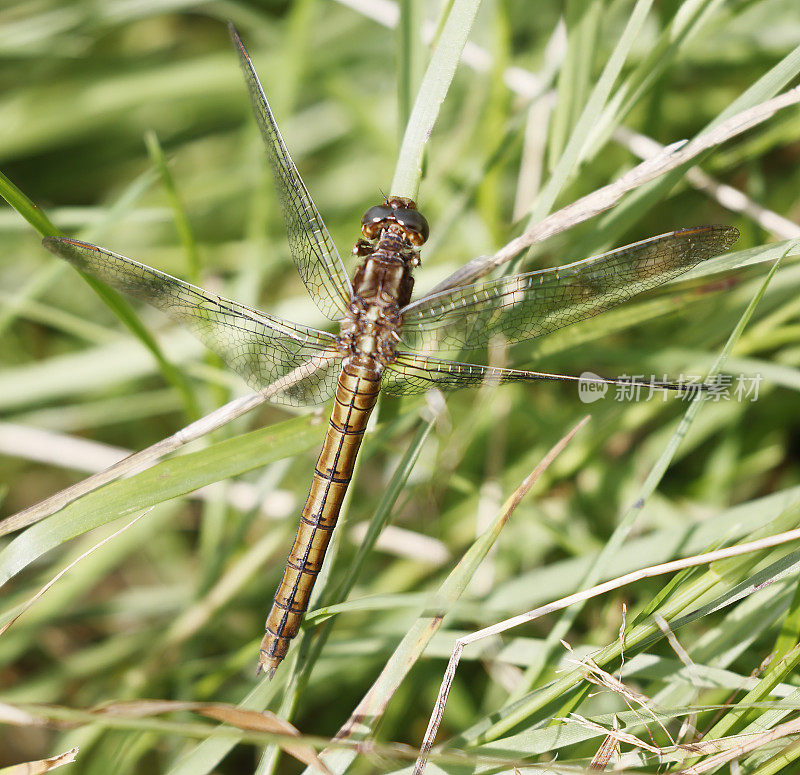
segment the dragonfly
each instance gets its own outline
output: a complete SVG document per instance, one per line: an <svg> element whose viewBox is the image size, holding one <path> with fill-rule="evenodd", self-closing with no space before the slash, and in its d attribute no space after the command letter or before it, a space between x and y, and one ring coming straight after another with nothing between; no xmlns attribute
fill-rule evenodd
<svg viewBox="0 0 800 775"><path fill-rule="evenodd" d="M329 424L284 572L267 619L256 671L274 675L298 633L353 474L356 457L379 393L397 396L422 393L432 388L448 391L487 383L579 379L565 375L487 366L441 357L454 351L485 348L495 335L512 344L539 337L599 314L639 294L675 278L701 262L727 251L740 236L734 227L710 225L674 231L566 265L451 288L412 299L414 270L421 262L421 248L429 236L429 224L410 198L389 195L365 212L352 254L361 262L351 279L320 215L289 154L251 60L235 28L230 27L278 191L293 260L308 293L324 315L339 324L338 334L308 327L229 300L96 245L61 237L45 237L44 246L82 271L157 308L188 327L254 389L263 391L274 402L296 406L314 406L334 399Z"/></svg>

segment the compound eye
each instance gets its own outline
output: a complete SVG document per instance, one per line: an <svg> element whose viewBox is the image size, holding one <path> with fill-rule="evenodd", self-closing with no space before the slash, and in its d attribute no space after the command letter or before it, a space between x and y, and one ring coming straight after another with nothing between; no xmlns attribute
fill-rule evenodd
<svg viewBox="0 0 800 775"><path fill-rule="evenodd" d="M380 234L381 224L388 220L394 221L395 212L389 205L377 205L369 208L362 218L361 226L362 234L368 239L376 239Z"/></svg>
<svg viewBox="0 0 800 775"><path fill-rule="evenodd" d="M429 226L426 219L418 210L409 208L398 208L395 212L395 217L398 223L403 226L407 233L408 238L414 246L419 247L428 239L429 233Z"/></svg>

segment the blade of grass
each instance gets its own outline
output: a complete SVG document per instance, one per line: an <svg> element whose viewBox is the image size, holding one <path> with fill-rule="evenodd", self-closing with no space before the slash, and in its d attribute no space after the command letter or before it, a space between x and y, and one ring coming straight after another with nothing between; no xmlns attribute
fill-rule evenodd
<svg viewBox="0 0 800 775"><path fill-rule="evenodd" d="M536 200L529 222L529 228L540 220L550 211L557 196L582 160L587 138L591 135L632 48L635 43L650 12L653 0L637 0L624 30L611 53L602 72L583 109L550 178L541 194ZM559 83L559 95L563 85Z"/></svg>
<svg viewBox="0 0 800 775"><path fill-rule="evenodd" d="M605 107L598 119L589 142L597 149L603 146L615 127L635 108L669 67L676 65L683 50L726 11L724 0L686 0L675 13L657 40L648 48L648 52L624 81Z"/></svg>
<svg viewBox="0 0 800 775"><path fill-rule="evenodd" d="M31 201L10 179L0 172L0 196L43 236L52 236L61 234L58 230L50 221L46 214Z"/></svg>
<svg viewBox="0 0 800 775"><path fill-rule="evenodd" d="M214 444L203 450L165 461L129 478L112 483L67 506L48 519L32 526L0 551L0 586L47 551L82 533L136 511L187 493L209 484L296 454L318 443L324 428L308 416L293 419L272 427L258 430Z"/></svg>
<svg viewBox="0 0 800 775"><path fill-rule="evenodd" d="M176 229L187 260L187 276L190 282L194 284L199 283L201 266L198 246L185 209L178 192L173 175L170 171L157 135L153 130L149 130L144 137L145 144L151 159L159 173L163 187L171 208Z"/></svg>
<svg viewBox="0 0 800 775"><path fill-rule="evenodd" d="M128 184L114 203L92 227L81 231L78 237L90 242L96 239L127 213L136 201L140 199L151 185L155 178L153 171L148 169ZM34 300L51 287L67 268L65 264L56 262L49 262L44 268L37 271L25 285L14 293L14 303L9 305L6 311L0 314L0 337L4 334L15 318L19 308L23 307L28 300ZM0 187L5 191L1 195L10 202L9 196L17 203L12 205L16 211L18 204L24 211L33 208L32 213L39 212L46 223L50 223L49 219L22 192L0 173ZM41 235L59 234L58 230L53 227L45 231L37 229Z"/></svg>
<svg viewBox="0 0 800 775"><path fill-rule="evenodd" d="M432 54L413 107L402 142L390 192L394 196L416 197L422 172L422 161L425 146L432 131L440 109L453 78L481 0L454 0L440 37Z"/></svg>
<svg viewBox="0 0 800 775"><path fill-rule="evenodd" d="M29 761L15 765L0 768L0 775L41 775L58 768L66 764L73 763L78 757L79 747L74 747L62 753L45 759L41 759L34 761Z"/></svg>
<svg viewBox="0 0 800 775"><path fill-rule="evenodd" d="M400 0L400 13L397 28L397 72L398 128L400 141L409 121L413 105L413 96L416 92L422 76L423 64L428 54L422 43L420 32L423 18L425 5L422 0Z"/></svg>
<svg viewBox="0 0 800 775"><path fill-rule="evenodd" d="M703 564L719 563L732 557L737 557L794 541L800 540L800 528L748 543L734 546L693 557L682 559L634 572L584 590L552 603L459 638L448 663L434 710L421 747L422 752L415 768L415 775L421 775L444 713L445 705L464 646L501 633L520 625L540 618L550 613L587 600L647 577L653 577ZM794 552L775 565L778 573L770 574L766 570L763 575L773 581L793 573L800 567L800 553ZM744 589L735 589L722 600L714 601L713 610L734 602L759 587L752 582ZM711 605L694 613L694 617L698 618L713 609ZM655 622L659 630L664 620L656 615ZM685 621L680 621L676 626L688 623L688 616ZM785 670L780 674L783 678L787 674ZM592 665L596 664L592 657Z"/></svg>
<svg viewBox="0 0 800 775"><path fill-rule="evenodd" d="M595 62L598 55L597 45L603 19L604 3L593 0L589 2L572 0L565 4L564 23L567 33L566 52L558 74L556 88L557 92L547 140L547 156L552 164L563 155L565 146L574 132L575 126L586 105L586 98L590 91L595 72Z"/></svg>
<svg viewBox="0 0 800 775"><path fill-rule="evenodd" d="M437 293L454 287L472 282L511 260L531 245L568 229L611 208L616 213L624 196L633 191L640 191L648 181L661 181L668 172L693 167L695 159L714 147L764 122L777 112L800 102L800 87L794 87L788 91L733 116L711 130L698 134L688 144L682 141L664 149L664 153L650 158L630 170L621 177L551 214L521 235L511 240L491 256L480 256L470 261L434 287L431 293ZM577 255L587 255L580 246L576 251Z"/></svg>
<svg viewBox="0 0 800 775"><path fill-rule="evenodd" d="M16 610L11 612L9 617L0 617L6 619L0 627L0 637L18 620L20 616L33 606L61 577L96 550L130 528L150 511L152 507L135 517L121 528L92 546L60 571L43 586L29 599Z"/></svg>

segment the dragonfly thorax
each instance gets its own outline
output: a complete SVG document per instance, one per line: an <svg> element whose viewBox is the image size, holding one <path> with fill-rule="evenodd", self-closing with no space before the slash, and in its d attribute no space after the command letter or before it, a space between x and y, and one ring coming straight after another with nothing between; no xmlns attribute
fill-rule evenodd
<svg viewBox="0 0 800 775"><path fill-rule="evenodd" d="M412 266L399 256L377 251L367 257L353 278L354 297L347 315L342 323L342 348L362 362L371 361L378 370L394 360L394 347L402 320L399 311L409 302L413 286Z"/></svg>
<svg viewBox="0 0 800 775"><path fill-rule="evenodd" d="M379 371L387 364L395 360L394 345L398 341L402 318L400 310L409 303L413 287L412 271L419 263L418 249L427 236L427 224L410 200L396 197L368 210L362 221L362 232L365 238L357 242L353 252L365 259L353 277L353 297L348 313L342 323L341 346L352 360Z"/></svg>

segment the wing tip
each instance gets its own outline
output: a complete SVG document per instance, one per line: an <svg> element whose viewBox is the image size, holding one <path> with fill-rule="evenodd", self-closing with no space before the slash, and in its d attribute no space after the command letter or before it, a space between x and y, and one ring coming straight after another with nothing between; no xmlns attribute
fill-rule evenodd
<svg viewBox="0 0 800 775"><path fill-rule="evenodd" d="M722 226L722 232L725 237L726 248L729 248L737 242L741 235L740 231L735 226Z"/></svg>
<svg viewBox="0 0 800 775"><path fill-rule="evenodd" d="M227 25L230 37L238 51L240 56L246 63L250 65L252 61L247 51L235 25L232 20L228 20Z"/></svg>
<svg viewBox="0 0 800 775"><path fill-rule="evenodd" d="M50 235L43 238L42 241L43 246L49 250L53 250L55 246L65 244L74 246L99 252L98 247L89 243L74 239L55 235Z"/></svg>
<svg viewBox="0 0 800 775"><path fill-rule="evenodd" d="M741 235L739 230L735 226L720 224L710 224L701 226L689 227L677 230L677 232L683 235L704 234L715 234L721 237L721 242L727 248L735 244Z"/></svg>

